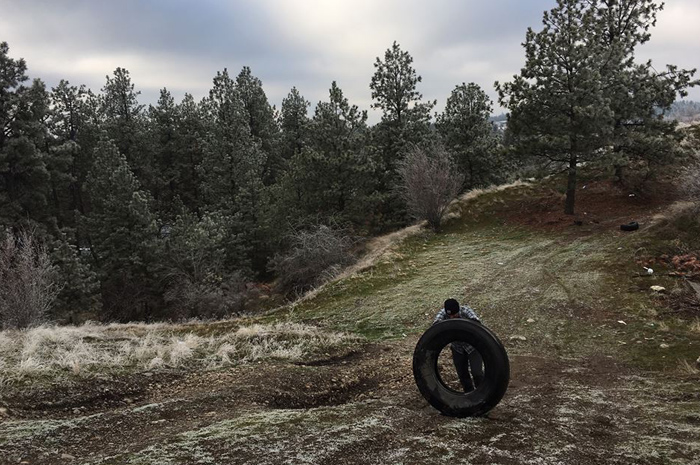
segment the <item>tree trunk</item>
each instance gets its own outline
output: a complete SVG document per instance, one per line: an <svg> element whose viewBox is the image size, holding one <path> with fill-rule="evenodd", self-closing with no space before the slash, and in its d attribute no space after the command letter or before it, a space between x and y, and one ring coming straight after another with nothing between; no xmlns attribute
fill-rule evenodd
<svg viewBox="0 0 700 465"><path fill-rule="evenodd" d="M565 214L572 215L574 214L575 199L576 185L577 163L577 156L575 152L571 152L568 171L568 178L566 195L565 208Z"/></svg>

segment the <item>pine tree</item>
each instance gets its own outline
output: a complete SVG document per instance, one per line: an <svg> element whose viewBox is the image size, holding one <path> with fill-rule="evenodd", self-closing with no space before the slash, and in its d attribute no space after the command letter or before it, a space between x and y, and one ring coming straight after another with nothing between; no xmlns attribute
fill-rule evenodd
<svg viewBox="0 0 700 465"><path fill-rule="evenodd" d="M125 157L109 139L102 139L96 148L94 165L88 176L87 185L91 207L86 219L91 246L90 252L99 271L104 306L108 316L124 319L149 317L159 303L153 274L149 270L153 265L155 248L153 242L157 236L158 229L151 211L152 198L142 190Z"/></svg>
<svg viewBox="0 0 700 465"><path fill-rule="evenodd" d="M423 80L416 72L412 65L413 59L408 52L402 51L398 43L394 42L391 48L386 50L383 61L378 57L374 63L375 71L370 83L371 95L375 102L371 107L383 110L382 120L378 127L383 155L387 171L393 174L396 164L408 145L421 142L429 134L430 118L430 113L437 102L422 102L422 94L417 91L417 84Z"/></svg>
<svg viewBox="0 0 700 465"><path fill-rule="evenodd" d="M203 158L204 144L208 132L207 121L203 104L195 102L191 94L185 94L183 100L177 107L176 111L178 118L177 132L178 146L177 156L175 161L178 185L177 194L187 208L201 218L202 212L202 204L201 183L198 168L202 163Z"/></svg>
<svg viewBox="0 0 700 465"><path fill-rule="evenodd" d="M275 119L274 109L270 105L262 86L262 82L257 77L253 76L249 67L244 66L236 79L236 88L240 99L247 114L250 133L255 142L265 154L266 158L263 177L266 185L274 183L279 173L283 168L282 161L279 151L279 128Z"/></svg>
<svg viewBox="0 0 700 465"><path fill-rule="evenodd" d="M373 215L377 226L391 228L405 224L409 219L404 201L392 187L397 177L397 167L411 146L431 138L430 121L430 114L436 103L435 101L422 102L422 95L417 90L417 84L423 80L416 72L412 65L413 59L408 52L402 51L398 43L394 42L391 48L385 51L384 60L377 58L374 65L375 71L370 84L371 94L375 102L371 107L383 110L382 121L373 128L372 146L376 151L372 158L377 158L375 179L381 188L381 201Z"/></svg>
<svg viewBox="0 0 700 465"><path fill-rule="evenodd" d="M337 84L333 81L329 94L329 101L318 103L309 127L308 146L294 155L290 162L290 167L282 183L285 196L286 212L289 218L300 214L303 218L314 217L328 220L331 216L360 223L366 214L360 206L371 187L371 177L373 168L365 150L368 130L366 123L367 115L365 111L360 111L356 105L350 105Z"/></svg>
<svg viewBox="0 0 700 465"><path fill-rule="evenodd" d="M141 91L136 91L128 70L119 67L114 70L113 76L106 76L106 83L102 90L99 115L103 121L102 127L107 133L109 138L114 141L120 153L124 155L134 173L145 188L152 192L156 190L157 182L157 175L153 159L154 155L148 150L145 131L144 105L138 103L138 97Z"/></svg>
<svg viewBox="0 0 700 465"><path fill-rule="evenodd" d="M492 110L492 103L484 91L475 83L466 84L462 83L454 89L447 100L444 112L436 118L436 126L443 139L444 145L452 154L460 171L466 175L465 182L465 187L470 188L487 185L497 181L502 177L503 164L499 148L499 140L489 120Z"/></svg>
<svg viewBox="0 0 700 465"><path fill-rule="evenodd" d="M64 321L70 323L76 323L82 320L82 316L87 315L92 318L99 314L101 309L100 291L99 282L87 259L74 244L76 240L70 236L71 230L61 230L58 235L49 245L51 262L58 269L57 282L60 289L54 306L54 310L50 316L52 320Z"/></svg>
<svg viewBox="0 0 700 465"><path fill-rule="evenodd" d="M649 63L642 65L634 64L635 47L650 40L649 28L655 24L657 12L662 8L651 0L631 1L609 0L557 0L557 6L543 16L543 29L539 32L528 29L525 43L526 65L511 83L496 84L500 103L510 109L509 128L521 153L530 153L544 158L554 165L566 165L568 173L565 213L574 214L577 170L579 163L611 156L609 147L625 145L631 139L641 140L655 130L653 122L661 117L655 113L655 107L667 108L677 92L683 94L694 72L670 67L666 73L656 73Z"/></svg>
<svg viewBox="0 0 700 465"><path fill-rule="evenodd" d="M218 72L206 103L209 130L199 171L206 210L219 213L228 218L230 241L230 246L227 250L227 266L231 269L262 271L266 270L267 253L264 233L261 229L260 213L266 209L267 193L263 180L267 157L252 136L247 112L235 83L224 68L224 72ZM245 237L243 249L236 237Z"/></svg>
<svg viewBox="0 0 700 465"><path fill-rule="evenodd" d="M280 118L280 125L282 133L281 153L284 160L288 161L296 154L300 153L308 143L309 129L308 107L310 106L310 102L303 97L294 86L288 95L282 102Z"/></svg>
<svg viewBox="0 0 700 465"><path fill-rule="evenodd" d="M12 227L17 233L17 228L23 225L31 229L41 226L45 229L52 226L55 221L50 215L48 207L48 189L50 178L46 163L46 128L43 121L48 111L48 97L43 83L36 78L29 87L23 84L29 79L26 75L26 64L23 59L15 60L9 57L9 45L3 41L0 45L0 230Z"/></svg>
<svg viewBox="0 0 700 465"><path fill-rule="evenodd" d="M167 89L163 88L160 92L160 96L156 106L149 106L148 113L148 152L153 155L153 171L151 191L155 200L157 210L167 217L172 218L177 204L179 177L179 160L181 156L179 144L179 117L173 97Z"/></svg>
<svg viewBox="0 0 700 465"><path fill-rule="evenodd" d="M51 135L51 142L49 152L49 170L51 174L51 196L53 205L60 227L77 228L77 215L84 215L86 211L84 188L87 175L92 165L94 150L99 137L99 129L96 123L96 97L83 86L71 86L68 81L61 80L50 94L51 108L47 124ZM80 244L80 234L75 238Z"/></svg>

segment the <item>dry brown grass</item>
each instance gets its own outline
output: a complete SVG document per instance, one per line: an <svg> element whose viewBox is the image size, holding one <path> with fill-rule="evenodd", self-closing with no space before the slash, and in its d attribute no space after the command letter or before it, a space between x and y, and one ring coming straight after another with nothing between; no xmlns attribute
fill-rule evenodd
<svg viewBox="0 0 700 465"><path fill-rule="evenodd" d="M324 350L355 339L345 334L324 330L312 326L294 323L242 326L233 331L204 336L197 334L202 324L174 325L165 323L151 324L119 324L103 325L89 323L78 327L40 326L29 330L0 332L0 384L35 376L48 377L63 373L88 374L118 369L149 370L161 368L196 367L211 369L234 364L270 359L298 360L313 351Z"/></svg>
<svg viewBox="0 0 700 465"><path fill-rule="evenodd" d="M663 211L656 214L652 217L653 223L659 224L670 222L677 218L689 214L695 207L693 202L685 200L685 201L676 201Z"/></svg>
<svg viewBox="0 0 700 465"><path fill-rule="evenodd" d="M670 328L666 322L665 322L662 321L657 324L657 329L662 332L669 332L670 330Z"/></svg>
<svg viewBox="0 0 700 465"><path fill-rule="evenodd" d="M695 376L696 375L700 375L700 366L696 363L691 363L686 360L682 360L679 365L679 369L682 374Z"/></svg>
<svg viewBox="0 0 700 465"><path fill-rule="evenodd" d="M690 331L697 334L700 334L700 319L696 319L690 324L689 329Z"/></svg>

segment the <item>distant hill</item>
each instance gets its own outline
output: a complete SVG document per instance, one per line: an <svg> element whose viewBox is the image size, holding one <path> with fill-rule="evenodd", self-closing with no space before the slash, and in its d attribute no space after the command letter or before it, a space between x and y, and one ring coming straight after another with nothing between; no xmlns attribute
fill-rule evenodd
<svg viewBox="0 0 700 465"><path fill-rule="evenodd" d="M700 102L685 100L673 102L670 110L666 113L665 117L668 119L674 119L683 122L687 122L700 121Z"/></svg>

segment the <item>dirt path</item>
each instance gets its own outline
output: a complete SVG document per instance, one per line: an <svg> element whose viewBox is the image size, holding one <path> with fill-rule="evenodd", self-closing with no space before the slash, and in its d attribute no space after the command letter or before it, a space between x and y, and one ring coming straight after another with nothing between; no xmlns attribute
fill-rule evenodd
<svg viewBox="0 0 700 465"><path fill-rule="evenodd" d="M114 392L109 405L89 402L82 406L25 410L13 407L0 426L0 463L58 464L81 463L271 463L436 463L449 460L458 463L511 463L516 464L599 463L700 463L700 394L688 389L680 379L671 381L633 371L606 355L582 360L520 354L512 348L512 382L503 402L484 419L455 419L440 415L419 396L411 375L411 354L414 342L410 338L396 342L364 346L300 364L270 362L218 371L133 380L137 389Z"/></svg>

